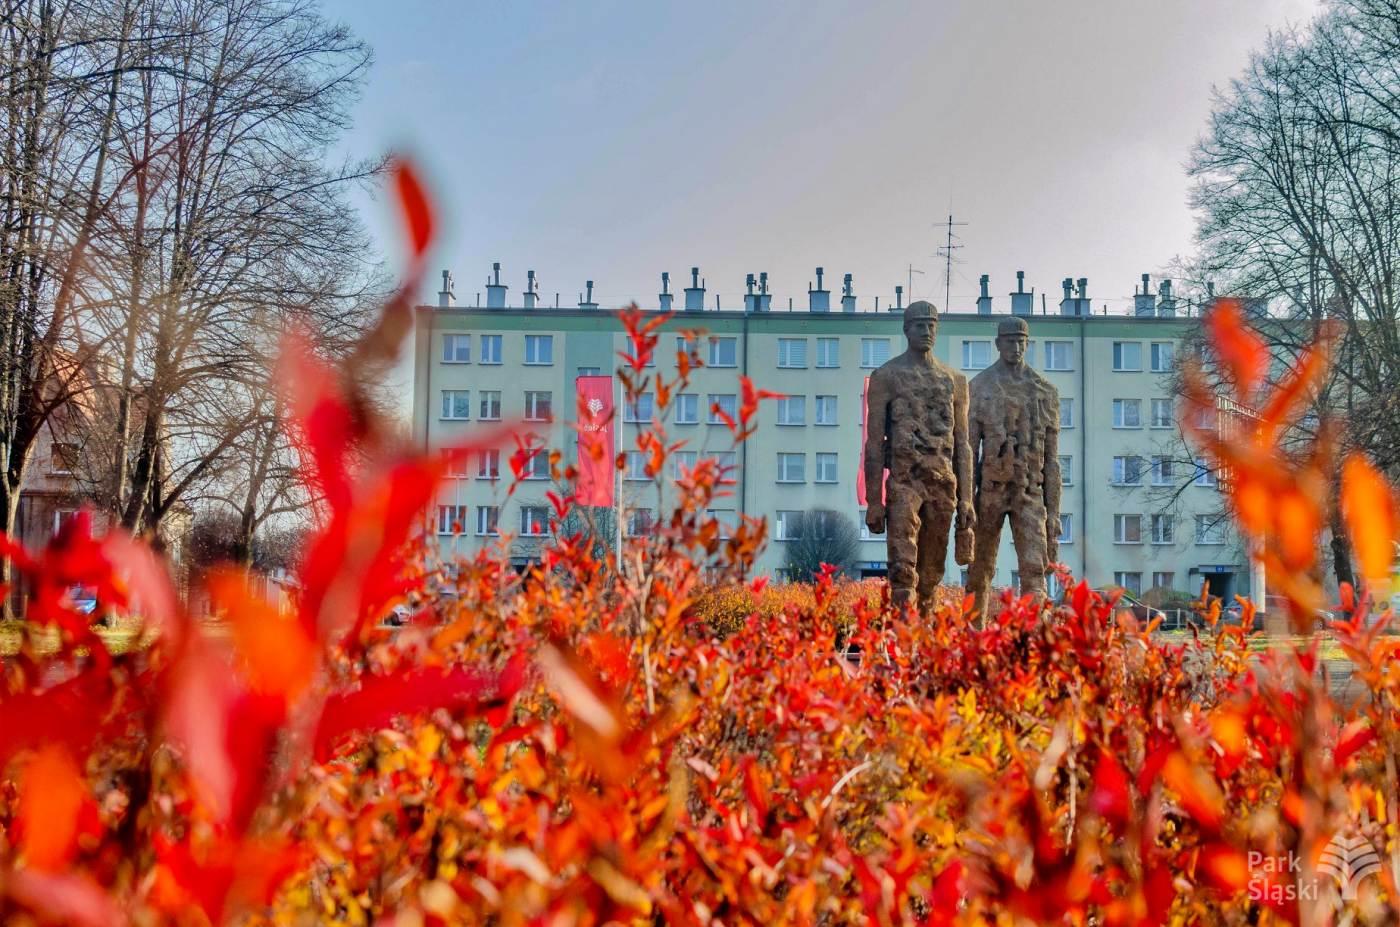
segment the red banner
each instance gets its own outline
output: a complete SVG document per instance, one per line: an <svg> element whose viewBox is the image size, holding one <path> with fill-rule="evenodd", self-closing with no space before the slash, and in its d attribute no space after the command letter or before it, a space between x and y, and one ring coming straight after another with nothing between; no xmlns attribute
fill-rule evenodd
<svg viewBox="0 0 1400 927"><path fill-rule="evenodd" d="M609 376L581 376L576 379L578 448L578 474L575 492L577 504L608 507L614 505L614 417L613 378Z"/></svg>
<svg viewBox="0 0 1400 927"><path fill-rule="evenodd" d="M861 450L857 457L856 491L858 504L867 505L867 499L864 460L864 450L867 439L867 424L868 406L867 396L869 385L869 377L865 377L861 399ZM884 472L884 478L887 489L888 477L889 473L887 468ZM887 501L887 494L882 492L880 501Z"/></svg>

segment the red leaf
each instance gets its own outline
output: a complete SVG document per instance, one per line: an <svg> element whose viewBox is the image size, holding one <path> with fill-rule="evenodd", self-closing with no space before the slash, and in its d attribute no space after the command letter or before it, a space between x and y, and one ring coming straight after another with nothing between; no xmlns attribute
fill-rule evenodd
<svg viewBox="0 0 1400 927"><path fill-rule="evenodd" d="M415 668L383 676L370 677L356 690L338 692L328 698L315 733L314 750L318 761L329 759L331 747L346 733L383 728L397 716L417 713L442 707L458 707L470 703L483 710L496 704L509 701L519 689L524 679L525 662L514 658L503 670Z"/></svg>
<svg viewBox="0 0 1400 927"><path fill-rule="evenodd" d="M66 867L75 852L81 813L84 804L92 802L83 775L67 749L59 745L50 744L43 747L26 765L20 782L18 819L22 834L21 850L28 866L40 870L56 872Z"/></svg>
<svg viewBox="0 0 1400 927"><path fill-rule="evenodd" d="M1363 748L1375 739L1375 729L1371 727L1367 719L1361 718L1348 723L1340 732L1333 756L1335 766L1339 768L1345 766L1349 759L1359 750Z"/></svg>
<svg viewBox="0 0 1400 927"><path fill-rule="evenodd" d="M1090 800L1090 804L1093 810L1108 821L1118 824L1126 822L1130 812L1129 779L1116 758L1110 752L1103 752L1094 773L1094 785Z"/></svg>
<svg viewBox="0 0 1400 927"><path fill-rule="evenodd" d="M128 923L128 919L105 890L86 875L67 873L50 873L30 868L9 870L6 875L5 891L10 898L52 923L78 925L82 927L119 927Z"/></svg>
<svg viewBox="0 0 1400 927"><path fill-rule="evenodd" d="M391 169L396 192L408 231L412 252L415 259L422 257L434 235L434 222L428 199L417 173L410 162L401 158L394 161Z"/></svg>

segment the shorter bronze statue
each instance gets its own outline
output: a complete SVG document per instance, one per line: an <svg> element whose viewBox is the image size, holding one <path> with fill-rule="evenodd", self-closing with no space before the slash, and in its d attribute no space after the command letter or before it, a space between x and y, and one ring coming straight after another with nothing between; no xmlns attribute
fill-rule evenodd
<svg viewBox="0 0 1400 927"><path fill-rule="evenodd" d="M903 327L909 348L872 373L867 392L867 432L863 462L868 498L866 525L873 533L887 533L888 568L893 602L901 606L917 596L919 608L932 608L945 569L949 532L956 511L958 525L955 561L965 566L972 558L972 458L968 438L968 386L966 378L932 356L938 321L936 308L927 301L914 301L905 310ZM888 468L888 484L882 477Z"/></svg>
<svg viewBox="0 0 1400 927"><path fill-rule="evenodd" d="M1061 480L1058 455L1059 399L1056 388L1024 362L1030 334L1025 319L1014 316L999 323L996 341L1000 359L974 377L970 387L969 438L975 462L976 522L975 558L968 574L978 613L986 619L1003 521L1009 519L1018 563L1021 593L1045 595L1048 567L1058 559Z"/></svg>

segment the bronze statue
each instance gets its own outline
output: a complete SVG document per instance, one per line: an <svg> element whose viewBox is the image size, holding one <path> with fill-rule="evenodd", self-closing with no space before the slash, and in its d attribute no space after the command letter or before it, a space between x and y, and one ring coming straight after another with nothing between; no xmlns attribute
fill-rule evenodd
<svg viewBox="0 0 1400 927"><path fill-rule="evenodd" d="M1017 557L1022 594L1046 595L1046 572L1058 557L1061 480L1058 455L1059 399L1057 391L1045 378L1025 364L1029 327L1024 319L1015 316L999 323L996 344L1001 358L972 379L969 424L970 444L975 461L976 511L975 557L969 572L969 585L976 598L976 608L985 621L1003 521L1009 518Z"/></svg>
<svg viewBox="0 0 1400 927"><path fill-rule="evenodd" d="M920 609L932 608L945 567L949 532L956 510L958 526L955 562L965 566L973 554L972 456L968 438L968 384L966 378L937 360L932 353L938 322L936 307L926 301L916 301L905 308L903 328L909 348L872 373L867 392L867 432L863 462L868 501L866 524L873 533L887 532L888 568L893 602L901 606L917 595ZM888 468L888 484L882 477Z"/></svg>

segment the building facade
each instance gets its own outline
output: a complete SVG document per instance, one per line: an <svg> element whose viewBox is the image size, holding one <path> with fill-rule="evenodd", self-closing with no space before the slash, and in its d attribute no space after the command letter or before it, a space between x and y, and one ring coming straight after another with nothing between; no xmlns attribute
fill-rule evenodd
<svg viewBox="0 0 1400 927"><path fill-rule="evenodd" d="M1033 314L1034 302L1021 283L1011 297L1013 314L1028 316L1032 341L1027 360L1055 386L1061 396L1062 562L1097 586L1119 585L1141 595L1156 589L1198 594L1204 581L1224 597L1249 593L1249 561L1225 517L1213 474L1189 453L1179 430L1173 384L1177 346L1199 319L1175 313L1168 284L1159 295L1139 300L1135 316L1090 315L1082 281L1076 294L1067 279L1059 315ZM686 302L665 325L656 354L657 371L673 377L678 350L694 349L705 362L664 420L671 439L685 442L674 462L680 467L708 454L735 468L731 495L715 512L723 522L743 514L767 518L770 538L757 569L779 575L786 542L803 529L804 513L821 509L845 513L860 527L861 570L869 576L884 573L885 537L867 533L855 486L861 458L863 386L871 371L905 348L899 299L882 311L855 311L854 297L835 311L813 290L806 311L772 311L765 289L750 294L744 310L705 309L703 284L694 274ZM413 421L415 439L429 449L450 445L484 422L525 420L553 448L574 455L575 377L611 373L628 345L616 317L581 299L579 308L553 309L508 305L488 284L487 307L452 307L446 286L439 305L418 307L415 345ZM448 480L428 523L445 556L471 555L483 546L505 544L520 561L532 558L549 523L549 470L541 454L536 471L508 498L511 475L507 451L471 462ZM984 280L978 312L942 313L934 351L940 360L970 377L996 360L996 323ZM667 505L666 482L646 479L637 454L620 479L624 531L639 532ZM714 407L737 408L740 375L790 398L761 403L754 436L736 447ZM618 416L619 450L635 448L635 434L656 412L648 396ZM998 556L997 585L1014 585L1016 561L1007 529ZM704 331L694 346L681 342L682 329ZM950 549L946 582L960 580ZM670 292L661 293L660 306L671 309Z"/></svg>

